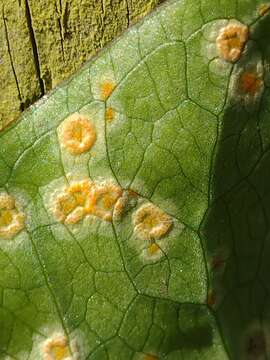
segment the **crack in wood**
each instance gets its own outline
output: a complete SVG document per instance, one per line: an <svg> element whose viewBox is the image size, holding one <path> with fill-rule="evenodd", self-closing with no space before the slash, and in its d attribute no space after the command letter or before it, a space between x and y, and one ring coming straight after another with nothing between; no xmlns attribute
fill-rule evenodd
<svg viewBox="0 0 270 360"><path fill-rule="evenodd" d="M63 62L65 62L65 58L64 43L64 30L62 24L62 18L61 20L62 14L62 4L61 0L59 0L59 7L60 9L58 10L56 1L55 3L55 8L57 16L57 21L59 30L61 46L61 50Z"/></svg>
<svg viewBox="0 0 270 360"><path fill-rule="evenodd" d="M16 84L17 89L18 91L18 95L21 105L22 108L23 104L23 103L18 79L16 74L15 67L14 65L12 56L10 43L8 33L7 21L5 17L4 4L2 7L2 17L4 26L4 30L7 47L9 57L12 70Z"/></svg>
<svg viewBox="0 0 270 360"><path fill-rule="evenodd" d="M34 30L32 22L32 18L30 8L28 1L29 0L25 0L25 15L27 23L32 49L36 74L38 79L41 94L41 98L45 93L45 91L44 82L41 76L41 70L39 58L37 42L36 42Z"/></svg>
<svg viewBox="0 0 270 360"><path fill-rule="evenodd" d="M127 23L127 27L129 27L130 23L130 13L128 0L125 0L126 4L126 9Z"/></svg>

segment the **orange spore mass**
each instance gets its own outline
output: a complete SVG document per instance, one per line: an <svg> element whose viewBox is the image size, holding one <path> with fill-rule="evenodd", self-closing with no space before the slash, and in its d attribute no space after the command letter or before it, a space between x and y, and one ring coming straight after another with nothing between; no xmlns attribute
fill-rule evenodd
<svg viewBox="0 0 270 360"><path fill-rule="evenodd" d="M250 72L245 72L241 75L240 80L240 88L243 92L248 93L252 94L250 95L255 95L261 87L263 83L262 79L261 78L257 76L257 74Z"/></svg>
<svg viewBox="0 0 270 360"><path fill-rule="evenodd" d="M110 96L115 87L115 84L111 82L107 81L103 82L105 83L102 83L101 87L101 91L102 99L105 100Z"/></svg>

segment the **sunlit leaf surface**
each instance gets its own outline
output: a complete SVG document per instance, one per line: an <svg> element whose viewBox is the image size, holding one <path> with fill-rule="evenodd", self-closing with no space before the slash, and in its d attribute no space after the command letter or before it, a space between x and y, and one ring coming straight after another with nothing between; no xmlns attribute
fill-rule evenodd
<svg viewBox="0 0 270 360"><path fill-rule="evenodd" d="M269 292L270 250L269 224L270 210L270 120L269 85L270 35L269 4L254 0L181 0L168 2L125 34L69 80L29 109L17 123L0 134L0 359L37 360L104 360L186 360L265 359L269 356L270 314Z"/></svg>

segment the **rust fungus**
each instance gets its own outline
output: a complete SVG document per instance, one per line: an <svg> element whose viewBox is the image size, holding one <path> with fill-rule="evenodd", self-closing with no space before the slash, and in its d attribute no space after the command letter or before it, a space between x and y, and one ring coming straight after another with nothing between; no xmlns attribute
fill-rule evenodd
<svg viewBox="0 0 270 360"><path fill-rule="evenodd" d="M8 239L13 237L22 230L25 226L25 215L18 210L16 206L15 199L11 196L3 192L0 196L0 237Z"/></svg>
<svg viewBox="0 0 270 360"><path fill-rule="evenodd" d="M156 255L160 250L160 247L155 243L151 243L148 247L148 252L150 256Z"/></svg>
<svg viewBox="0 0 270 360"><path fill-rule="evenodd" d="M75 113L69 117L64 121L61 132L60 139L64 147L72 154L77 155L87 151L93 146L96 140L96 134L95 127L87 117L78 113Z"/></svg>
<svg viewBox="0 0 270 360"><path fill-rule="evenodd" d="M242 93L247 94L248 94L253 97L262 89L263 85L263 80L261 76L255 71L244 71L244 72L240 74L239 81L239 89Z"/></svg>
<svg viewBox="0 0 270 360"><path fill-rule="evenodd" d="M168 233L171 228L173 224L172 218L168 215L162 210L156 206L150 203L146 203L141 206L135 213L133 217L133 222L135 231L141 239L158 239L162 237Z"/></svg>
<svg viewBox="0 0 270 360"><path fill-rule="evenodd" d="M114 89L116 85L111 81L104 81L101 85L101 98L104 100L108 100L106 99L110 96Z"/></svg>
<svg viewBox="0 0 270 360"><path fill-rule="evenodd" d="M258 11L258 12L260 16L264 16L269 12L270 8L270 4L261 4L260 6L259 4Z"/></svg>
<svg viewBox="0 0 270 360"><path fill-rule="evenodd" d="M45 341L44 345L43 346L43 360L68 360L72 359L71 356L69 348L67 339L65 336L61 335L55 335L55 336Z"/></svg>
<svg viewBox="0 0 270 360"><path fill-rule="evenodd" d="M122 189L118 186L109 182L105 182L101 184L96 184L91 190L89 206L88 210L90 215L91 214L100 218L107 221L111 221L115 205L122 194Z"/></svg>
<svg viewBox="0 0 270 360"><path fill-rule="evenodd" d="M248 39L249 34L249 30L247 26L238 22L230 22L229 24L221 29L217 37L216 42L217 47L220 57L225 60L232 63L236 62L240 58L246 43Z"/></svg>
<svg viewBox="0 0 270 360"><path fill-rule="evenodd" d="M54 209L54 213L57 219L61 222L68 224L74 224L78 222L89 212L90 200L90 190L93 184L88 180L84 180L72 184L64 190L64 192L58 195L55 201Z"/></svg>
<svg viewBox="0 0 270 360"><path fill-rule="evenodd" d="M105 114L105 118L107 122L112 122L115 117L115 112L112 107L108 107L110 108L107 108Z"/></svg>

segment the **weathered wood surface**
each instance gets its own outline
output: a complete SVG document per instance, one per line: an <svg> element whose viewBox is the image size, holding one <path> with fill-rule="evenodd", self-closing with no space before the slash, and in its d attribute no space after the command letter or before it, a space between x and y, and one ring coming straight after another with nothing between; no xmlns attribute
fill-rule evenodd
<svg viewBox="0 0 270 360"><path fill-rule="evenodd" d="M73 73L87 60L129 26L147 13L163 0L0 0L1 17L0 28L0 130L18 118L22 111L68 76Z"/></svg>

